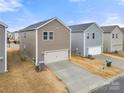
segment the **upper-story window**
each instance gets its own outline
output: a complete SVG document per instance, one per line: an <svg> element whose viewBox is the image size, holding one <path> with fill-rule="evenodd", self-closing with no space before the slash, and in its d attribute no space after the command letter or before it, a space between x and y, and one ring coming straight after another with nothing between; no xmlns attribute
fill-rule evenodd
<svg viewBox="0 0 124 93"><path fill-rule="evenodd" d="M112 34L112 38L114 38L114 34Z"/></svg>
<svg viewBox="0 0 124 93"><path fill-rule="evenodd" d="M53 32L43 32L43 40L53 40Z"/></svg>
<svg viewBox="0 0 124 93"><path fill-rule="evenodd" d="M26 33L24 33L24 38L26 38Z"/></svg>
<svg viewBox="0 0 124 93"><path fill-rule="evenodd" d="M89 33L87 33L87 39L89 39Z"/></svg>
<svg viewBox="0 0 124 93"><path fill-rule="evenodd" d="M116 38L118 38L118 34L116 34Z"/></svg>
<svg viewBox="0 0 124 93"><path fill-rule="evenodd" d="M53 32L49 32L49 40L53 40Z"/></svg>
<svg viewBox="0 0 124 93"><path fill-rule="evenodd" d="M92 33L92 38L95 39L95 33Z"/></svg>
<svg viewBox="0 0 124 93"><path fill-rule="evenodd" d="M48 32L43 32L43 40L48 40Z"/></svg>

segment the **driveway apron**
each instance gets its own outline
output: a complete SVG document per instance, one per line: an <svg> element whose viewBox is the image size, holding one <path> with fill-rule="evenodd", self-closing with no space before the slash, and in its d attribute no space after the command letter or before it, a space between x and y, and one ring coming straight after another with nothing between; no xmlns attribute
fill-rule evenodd
<svg viewBox="0 0 124 93"><path fill-rule="evenodd" d="M103 78L96 75L92 74L89 72L74 64L68 61L60 61L62 62L58 62L47 64L46 64L48 67L50 69L55 73L57 77L63 81L69 90L70 93L86 93L92 89L99 86L99 84L103 83L105 82L105 78L104 80Z"/></svg>

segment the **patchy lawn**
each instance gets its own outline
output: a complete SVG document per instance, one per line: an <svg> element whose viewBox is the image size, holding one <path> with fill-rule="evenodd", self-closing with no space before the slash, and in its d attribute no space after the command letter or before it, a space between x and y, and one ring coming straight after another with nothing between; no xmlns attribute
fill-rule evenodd
<svg viewBox="0 0 124 93"><path fill-rule="evenodd" d="M114 53L103 53L103 55L109 56L123 60L124 60L124 54Z"/></svg>
<svg viewBox="0 0 124 93"><path fill-rule="evenodd" d="M34 65L28 60L22 62L20 59L20 58L19 54L18 49L14 49L10 48L9 50L8 48L8 71L9 71L8 73L0 74L0 93L68 93L68 91L65 86L63 82L61 81L48 69L42 72L36 72L34 69Z"/></svg>
<svg viewBox="0 0 124 93"><path fill-rule="evenodd" d="M104 64L104 63L100 61L95 59L91 60L92 59L83 58L78 56L74 56L74 54L71 59L71 62L78 65L92 73L93 73L100 76L104 78L110 78L122 72L123 70L117 67L111 66L113 67L107 68L106 66L103 70Z"/></svg>

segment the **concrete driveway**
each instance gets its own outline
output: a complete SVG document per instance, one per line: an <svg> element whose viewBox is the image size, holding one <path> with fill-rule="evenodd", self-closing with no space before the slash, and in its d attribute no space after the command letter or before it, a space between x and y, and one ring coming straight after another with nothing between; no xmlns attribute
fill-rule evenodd
<svg viewBox="0 0 124 93"><path fill-rule="evenodd" d="M105 80L104 78L103 80L103 78L90 73L90 72L87 71L72 63L68 61L62 61L60 62L59 62L48 64L47 65L49 68L50 69L56 74L56 77L57 75L59 79L60 78L65 84L69 90L70 93L87 93L88 91L93 89L101 85L102 84L104 84Z"/></svg>
<svg viewBox="0 0 124 93"><path fill-rule="evenodd" d="M120 59L109 57L111 56L101 55L103 54L94 56L95 58L104 62L106 62L107 59L108 61L108 59L112 61L112 65L119 67L123 69L124 69L124 61Z"/></svg>

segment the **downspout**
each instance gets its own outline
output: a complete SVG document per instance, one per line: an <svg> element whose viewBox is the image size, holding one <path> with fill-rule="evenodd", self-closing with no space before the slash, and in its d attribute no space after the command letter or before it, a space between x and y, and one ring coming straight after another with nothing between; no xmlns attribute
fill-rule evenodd
<svg viewBox="0 0 124 93"><path fill-rule="evenodd" d="M39 30L35 29L36 33L36 62L35 64L37 67L38 63L38 31Z"/></svg>
<svg viewBox="0 0 124 93"><path fill-rule="evenodd" d="M7 69L7 29L6 31L7 27L5 27L5 43L4 41L5 45L5 72L9 71Z"/></svg>

